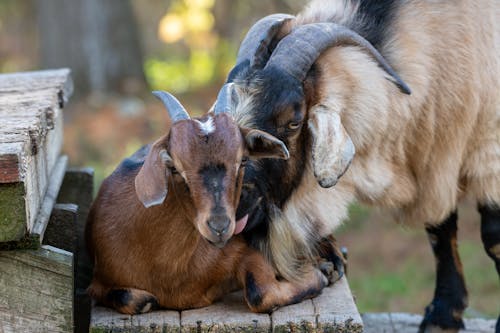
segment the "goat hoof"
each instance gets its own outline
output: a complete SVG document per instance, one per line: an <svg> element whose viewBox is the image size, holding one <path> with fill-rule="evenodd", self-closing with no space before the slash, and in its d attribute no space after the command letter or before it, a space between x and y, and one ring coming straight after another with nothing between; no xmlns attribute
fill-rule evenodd
<svg viewBox="0 0 500 333"><path fill-rule="evenodd" d="M328 285L330 285L336 282L342 277L343 273L342 271L338 271L333 263L329 261L322 261L324 262L320 262L318 267L323 274L328 280Z"/></svg>
<svg viewBox="0 0 500 333"><path fill-rule="evenodd" d="M462 316L463 309L455 309L445 300L434 300L430 305L426 307L424 319L422 321L419 327L419 333L431 333L438 332L455 333L465 328Z"/></svg>

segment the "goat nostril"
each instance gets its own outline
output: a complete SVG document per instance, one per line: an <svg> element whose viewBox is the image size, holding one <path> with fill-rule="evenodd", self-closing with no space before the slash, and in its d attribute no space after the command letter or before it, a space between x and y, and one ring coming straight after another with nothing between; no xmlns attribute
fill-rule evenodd
<svg viewBox="0 0 500 333"><path fill-rule="evenodd" d="M211 218L208 222L208 226L211 230L214 233L218 236L224 235L228 232L230 224L230 219L226 217L214 217L216 218Z"/></svg>

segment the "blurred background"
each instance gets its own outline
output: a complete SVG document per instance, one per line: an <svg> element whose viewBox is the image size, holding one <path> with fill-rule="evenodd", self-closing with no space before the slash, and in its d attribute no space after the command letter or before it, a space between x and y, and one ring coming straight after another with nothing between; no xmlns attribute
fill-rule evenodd
<svg viewBox="0 0 500 333"><path fill-rule="evenodd" d="M65 112L65 134L64 153L68 155L72 166L90 166L96 170L96 189L104 177L111 172L122 158L164 133L167 119L164 109L150 94L150 90L161 89L174 93L193 116L206 112L213 102L220 87L234 63L239 44L249 27L261 17L275 12L296 13L303 5L304 1L290 0L250 1L246 0L172 0L168 1L146 0L50 0L36 1L0 0L0 69L1 73L65 67L72 68L75 91ZM434 260L424 229L398 225L381 212L356 205L351 208L351 218L336 233L339 243L349 249L349 281L361 312L407 312L420 313L432 298L435 278ZM470 295L470 306L465 315L494 318L499 312L498 279L493 264L483 250L479 235L479 217L472 202L460 208L459 245Z"/></svg>

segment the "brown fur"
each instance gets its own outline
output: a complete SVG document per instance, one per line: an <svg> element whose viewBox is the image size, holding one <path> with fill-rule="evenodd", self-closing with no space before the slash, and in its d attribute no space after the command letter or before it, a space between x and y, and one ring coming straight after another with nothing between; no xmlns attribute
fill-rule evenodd
<svg viewBox="0 0 500 333"><path fill-rule="evenodd" d="M232 237L235 227L235 209L238 203L243 173L242 158L248 156L252 158L266 157L287 158L287 151L279 140L261 131L238 128L227 114L205 116L197 121L205 122L212 117L214 128L210 134L202 133L196 120L184 120L173 124L170 132L146 149L141 149L117 168L103 183L90 212L86 230L88 246L95 263L94 276L88 292L96 300L123 313L132 314L146 312L158 307L180 310L205 306L210 304L232 290L244 287L248 305L253 311L264 312L317 295L327 283L325 276L319 271L311 267L307 282L300 284L276 280L274 270L261 254L247 245L241 236ZM207 221L213 216L217 201L231 220L228 232L219 237L209 228ZM214 188L206 188L216 179L202 176L199 169L208 166L224 166L223 189L216 200ZM221 249L209 243L221 246L227 242ZM152 205L147 209L143 204Z"/></svg>

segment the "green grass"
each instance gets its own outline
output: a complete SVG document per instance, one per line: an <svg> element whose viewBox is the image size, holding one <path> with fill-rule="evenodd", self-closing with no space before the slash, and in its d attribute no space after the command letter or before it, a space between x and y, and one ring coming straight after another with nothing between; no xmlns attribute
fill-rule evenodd
<svg viewBox="0 0 500 333"><path fill-rule="evenodd" d="M425 307L433 297L435 282L435 260L423 228L405 228L398 225L382 214L369 212L365 207L354 207L349 210L355 214L354 221L348 221L335 233L339 244L347 246L349 250L348 269L348 280L356 300L360 312L402 312L423 313ZM465 278L469 293L469 306L465 315L475 317L496 318L500 312L500 282L492 260L486 255L479 237L479 222L475 221L459 221L459 252L464 268ZM464 209L475 209L469 206Z"/></svg>

